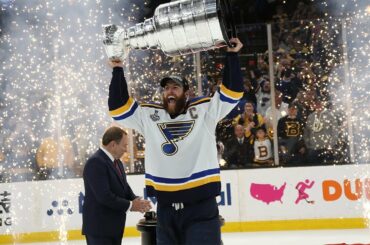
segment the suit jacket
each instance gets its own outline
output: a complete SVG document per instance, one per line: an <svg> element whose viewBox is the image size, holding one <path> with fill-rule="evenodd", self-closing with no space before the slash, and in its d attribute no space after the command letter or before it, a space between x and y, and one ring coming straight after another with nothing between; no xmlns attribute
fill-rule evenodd
<svg viewBox="0 0 370 245"><path fill-rule="evenodd" d="M230 165L246 166L252 162L251 151L251 145L249 141L249 138L244 137L243 143L241 145L238 140L234 135L226 144L225 147L224 157L227 163Z"/></svg>
<svg viewBox="0 0 370 245"><path fill-rule="evenodd" d="M125 173L122 165L120 167L123 174L122 179L109 157L100 149L96 153L89 158L86 164L83 172L83 176L85 191L85 196L83 206L83 216L82 234L100 237L122 237L124 230L126 218L126 213L130 205L130 201L136 198L132 190L127 182Z"/></svg>

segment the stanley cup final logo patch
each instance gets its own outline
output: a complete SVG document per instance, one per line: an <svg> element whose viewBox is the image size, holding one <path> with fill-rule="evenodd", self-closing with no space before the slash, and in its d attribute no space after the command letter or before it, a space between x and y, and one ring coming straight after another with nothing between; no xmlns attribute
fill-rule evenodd
<svg viewBox="0 0 370 245"><path fill-rule="evenodd" d="M187 121L170 123L161 123L157 124L162 134L165 138L166 142L162 144L162 150L165 155L171 156L177 153L178 149L176 142L182 140L189 135L193 128L195 122L196 121L192 120L191 121Z"/></svg>
<svg viewBox="0 0 370 245"><path fill-rule="evenodd" d="M160 120L160 118L158 114L158 110L155 110L154 114L151 114L150 117L154 122Z"/></svg>

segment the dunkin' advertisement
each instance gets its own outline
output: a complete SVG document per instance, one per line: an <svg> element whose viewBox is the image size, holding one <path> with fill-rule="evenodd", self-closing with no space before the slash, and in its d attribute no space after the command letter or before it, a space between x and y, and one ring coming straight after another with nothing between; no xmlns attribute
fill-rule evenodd
<svg viewBox="0 0 370 245"><path fill-rule="evenodd" d="M370 166L361 166L348 165L344 166L311 167L293 168L288 168L249 170L245 170L239 171L238 180L239 178L240 201L242 205L240 210L241 220L253 221L264 220L307 219L334 218L361 218L366 211L364 207L366 203L370 202L370 178L366 178L365 174L370 170Z"/></svg>

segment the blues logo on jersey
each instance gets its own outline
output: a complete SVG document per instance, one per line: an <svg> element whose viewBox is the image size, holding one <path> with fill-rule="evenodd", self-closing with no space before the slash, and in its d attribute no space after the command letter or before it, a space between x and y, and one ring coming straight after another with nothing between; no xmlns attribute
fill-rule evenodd
<svg viewBox="0 0 370 245"><path fill-rule="evenodd" d="M177 147L176 142L182 140L189 135L193 128L195 122L196 121L192 120L191 121L175 122L161 123L157 124L162 134L165 138L166 142L162 144L162 150L164 154L170 156L176 154L178 150L178 145Z"/></svg>

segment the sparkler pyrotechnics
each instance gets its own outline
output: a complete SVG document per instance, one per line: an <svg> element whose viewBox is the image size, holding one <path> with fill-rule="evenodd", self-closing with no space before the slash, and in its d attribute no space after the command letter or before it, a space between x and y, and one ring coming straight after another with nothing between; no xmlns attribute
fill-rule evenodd
<svg viewBox="0 0 370 245"><path fill-rule="evenodd" d="M25 168L32 172L35 167L35 156L37 148L44 138L53 137L58 139L63 137L74 143L85 144L81 148L86 152L78 152L73 160L81 164L96 147L92 142L96 142L110 121L106 113L107 85L109 78L106 69L106 59L103 49L101 31L103 23L116 23L122 26L132 25L143 17L141 11L147 3L128 2L116 1L109 3L102 1L52 1L10 1L2 4L1 12L3 25L0 42L1 48L1 64L0 68L1 90L1 140L6 143L1 146L7 160L1 167L8 169ZM150 80L160 76L164 71L162 64L172 64L172 60L159 52L146 53L138 52L129 57L135 66L129 68L131 79L131 89L144 99L153 97L157 88L150 86ZM189 67L192 71L192 61L181 64L183 57L176 60L178 67ZM28 178L14 172L9 178Z"/></svg>
<svg viewBox="0 0 370 245"><path fill-rule="evenodd" d="M126 42L125 48L131 48L129 56L122 55L130 95L140 102L162 101L159 79L175 73L186 77L190 84L189 93L210 96L217 91L222 66L219 60L224 56L217 48L226 44L235 33L223 18L225 14L213 9L193 8L176 5L174 1L134 0L125 1L79 0L40 0L28 1L0 0L0 182L13 182L81 177L83 166L87 159L97 148L104 129L113 122L107 112L108 87L111 75L106 61L116 55L107 55L104 45L110 44L109 30L102 34L104 25L115 25L125 31L118 41ZM259 5L252 9L241 9L253 1L230 0L231 4L238 2L231 11L241 8L240 23L236 25L238 36L244 44L241 60L245 85L245 102L255 100L257 105L274 110L272 92L280 90L281 97L275 100L281 104L293 102L299 104L297 115L301 116L304 122L302 128L311 126L311 132L320 136L313 140L312 149L318 149L330 154L331 159L313 163L331 165L348 164L349 168L357 168L362 187L351 192L362 195L356 205L365 218L370 219L370 206L364 191L370 175L370 168L366 166L370 161L370 6L369 0L323 0L301 1L295 5L294 13L281 13L278 7L270 25L259 19L250 24L246 20L254 17ZM219 124L216 134L219 145L219 160L228 166L223 151L223 144L233 132L233 120L244 112L244 104L234 110L234 114ZM126 162L135 158L135 169L144 172L145 141L137 132L133 132L130 156L126 156ZM275 160L281 157L279 166L285 166L279 151L281 142L277 141L273 144ZM63 217L60 221L60 241L66 241L65 223L67 218ZM155 12L155 6L164 3L177 8ZM267 127L271 136L279 121L276 117ZM295 92L289 91L287 83L300 80ZM262 1L278 5L287 6L289 1ZM325 122L319 114L323 111L331 115ZM311 206L320 205L320 201L307 199ZM13 221L21 224L22 218L14 214ZM52 188L46 191L38 190L45 196L53 192ZM227 0L210 0L206 3L222 3ZM308 114L312 114L312 125L307 125ZM202 0L183 0L182 3L202 2ZM262 92L262 80L270 88ZM211 16L204 14L208 9L213 11ZM267 26L271 28L268 42ZM323 131L334 124L334 129ZM319 149L318 144L326 145ZM310 150L307 146L304 155Z"/></svg>

